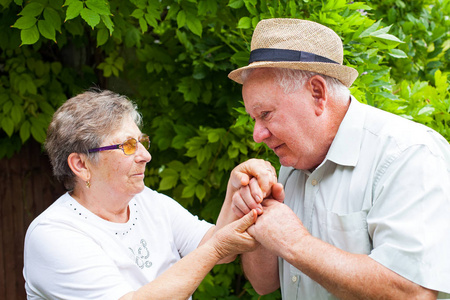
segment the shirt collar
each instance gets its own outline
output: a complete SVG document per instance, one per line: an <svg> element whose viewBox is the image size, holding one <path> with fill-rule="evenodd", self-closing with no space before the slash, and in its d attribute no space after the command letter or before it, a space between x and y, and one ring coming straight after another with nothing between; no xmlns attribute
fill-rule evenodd
<svg viewBox="0 0 450 300"><path fill-rule="evenodd" d="M327 154L326 159L340 165L351 166L356 166L359 158L360 151L360 147L363 131L365 116L365 111L363 105L356 100L352 95L349 108L342 122Z"/></svg>

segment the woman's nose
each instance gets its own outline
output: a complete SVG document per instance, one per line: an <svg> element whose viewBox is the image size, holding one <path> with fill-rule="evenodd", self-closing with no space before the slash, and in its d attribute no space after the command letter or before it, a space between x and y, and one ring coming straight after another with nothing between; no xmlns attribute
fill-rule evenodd
<svg viewBox="0 0 450 300"><path fill-rule="evenodd" d="M138 143L138 147L136 151L136 158L140 161L144 161L147 163L152 160L150 159L152 158L150 152L140 143Z"/></svg>

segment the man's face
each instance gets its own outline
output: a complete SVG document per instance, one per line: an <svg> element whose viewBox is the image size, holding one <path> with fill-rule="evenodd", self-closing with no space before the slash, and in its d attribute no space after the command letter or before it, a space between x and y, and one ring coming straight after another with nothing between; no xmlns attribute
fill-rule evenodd
<svg viewBox="0 0 450 300"><path fill-rule="evenodd" d="M290 166L299 169L309 169L318 166L323 160L327 152L321 144L321 134L320 117L316 113L315 101L307 86L286 95L275 81L273 73L265 69L255 69L244 83L242 92L246 110L255 122L253 137L256 143L264 142L279 157L281 165Z"/></svg>

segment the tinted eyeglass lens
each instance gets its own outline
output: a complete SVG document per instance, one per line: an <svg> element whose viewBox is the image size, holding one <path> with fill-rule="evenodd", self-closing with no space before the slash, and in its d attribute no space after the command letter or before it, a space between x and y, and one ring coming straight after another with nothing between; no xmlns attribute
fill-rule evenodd
<svg viewBox="0 0 450 300"><path fill-rule="evenodd" d="M132 138L123 143L123 150L126 155L130 155L134 153L135 153L136 149L137 143L136 139Z"/></svg>
<svg viewBox="0 0 450 300"><path fill-rule="evenodd" d="M147 135L143 135L140 140L140 143L147 149L149 149L150 145L150 141L148 136Z"/></svg>

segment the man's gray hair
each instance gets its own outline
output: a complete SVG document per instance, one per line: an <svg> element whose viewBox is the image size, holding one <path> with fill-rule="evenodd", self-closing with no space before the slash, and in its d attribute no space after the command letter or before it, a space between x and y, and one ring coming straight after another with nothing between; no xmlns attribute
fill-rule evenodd
<svg viewBox="0 0 450 300"><path fill-rule="evenodd" d="M318 75L325 79L330 95L337 101L348 101L350 96L350 92L348 88L342 83L338 79L328 76L319 73L301 70L294 69L278 68L264 68L268 70L273 73L275 79L278 84L283 90L285 94L292 93L302 88L307 81L313 76ZM244 83L254 69L248 69L243 71L241 77Z"/></svg>
<svg viewBox="0 0 450 300"><path fill-rule="evenodd" d="M45 148L48 154L53 168L53 172L56 178L63 183L67 190L71 190L74 188L76 181L75 175L69 167L67 160L71 153L76 153L85 154L92 163L98 163L98 153L88 153L89 149L100 147L105 139L122 127L125 120L133 120L139 128L142 124L142 118L135 104L126 97L109 91L90 90L78 95L66 101L55 113L47 131L47 138L45 142Z"/></svg>

